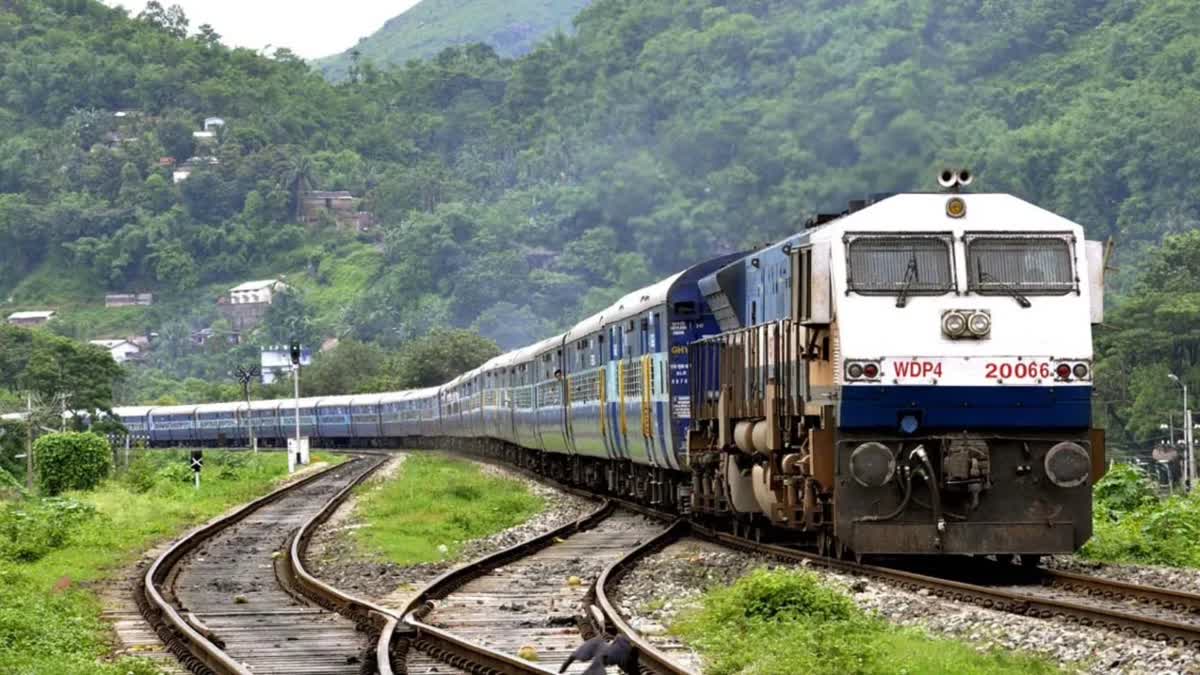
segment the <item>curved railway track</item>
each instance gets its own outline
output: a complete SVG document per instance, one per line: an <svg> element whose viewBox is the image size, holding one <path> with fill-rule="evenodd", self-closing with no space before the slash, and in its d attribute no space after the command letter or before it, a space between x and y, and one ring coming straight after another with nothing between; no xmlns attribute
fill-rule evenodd
<svg viewBox="0 0 1200 675"><path fill-rule="evenodd" d="M151 564L136 594L144 615L170 650L194 673L271 673L360 673L373 645L361 629L384 625L386 617L375 608L320 583L305 572L300 558L312 525L332 511L352 487L368 477L385 460L361 457L299 480L193 531L175 543ZM302 600L300 594L318 600L316 604Z"/></svg>
<svg viewBox="0 0 1200 675"><path fill-rule="evenodd" d="M912 590L924 589L946 599L1038 618L1051 618L1200 649L1200 595L1042 568L1033 570L987 562L979 569L984 583L886 566L832 559L798 549L735 536L621 500L607 499L585 518L443 574L421 590L399 614L326 585L306 571L302 561L310 536L349 492L384 461L359 458L294 483L186 536L154 562L139 593L143 611L164 641L186 666L199 673L341 673L418 674L472 673L518 675L554 673L583 640L596 636L626 636L638 650L641 673L683 675L691 659L645 640L623 619L610 598L626 573L642 559L689 535L784 562L803 564L874 579ZM536 646L536 662L517 656L524 645ZM560 489L595 498L587 492L542 479ZM575 663L567 672L580 673L587 664Z"/></svg>
<svg viewBox="0 0 1200 675"><path fill-rule="evenodd" d="M937 596L986 608L1044 619L1056 618L1080 625L1115 631L1131 636L1200 650L1200 594L1196 594L1041 568L1021 574L1021 568L986 563L993 576L982 583L949 578L941 573L925 574L895 567L834 559L791 547L767 543L717 530L693 522L674 528L653 546L619 563L622 568L688 534L722 545L786 562L804 564L883 581L911 590L925 589ZM562 489L586 496L597 496L524 471L529 475ZM671 515L651 511L642 506L615 499L616 503L664 518ZM623 631L632 630L621 621L618 627ZM610 606L606 612L616 616L615 610Z"/></svg>

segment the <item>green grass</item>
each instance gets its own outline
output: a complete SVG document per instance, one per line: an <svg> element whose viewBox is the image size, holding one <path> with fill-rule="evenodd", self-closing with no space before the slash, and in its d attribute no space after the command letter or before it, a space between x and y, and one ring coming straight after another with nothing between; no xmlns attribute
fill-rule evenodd
<svg viewBox="0 0 1200 675"><path fill-rule="evenodd" d="M523 522L544 507L543 499L531 493L518 481L486 475L474 463L415 453L407 457L396 479L377 485L364 486L356 511L366 525L354 532L360 547L382 559L405 565L436 561L457 556L465 542L486 536ZM438 546L446 546L445 554Z"/></svg>
<svg viewBox="0 0 1200 675"><path fill-rule="evenodd" d="M670 629L697 650L706 659L705 672L711 675L781 675L785 673L841 674L846 673L947 673L981 675L1008 673L1058 673L1057 666L1034 656L994 651L983 654L965 643L929 637L919 630L896 627L859 609L849 597L822 584L820 578L808 571L759 570L739 580L733 586L709 590L703 597L699 608L682 616Z"/></svg>
<svg viewBox="0 0 1200 675"><path fill-rule="evenodd" d="M101 662L110 650L110 629L100 618L99 601L90 588L92 582L114 575L123 575L137 556L155 543L176 536L185 529L265 493L286 473L286 455L261 453L257 455L207 452L201 492L191 486L183 452L143 452L128 470L89 493L67 493L62 501L23 500L0 507L0 673L34 673L124 675L157 672L145 660L125 659L119 663ZM15 547L5 534L52 526L60 537L48 551ZM68 525L36 521L65 511L76 514Z"/></svg>

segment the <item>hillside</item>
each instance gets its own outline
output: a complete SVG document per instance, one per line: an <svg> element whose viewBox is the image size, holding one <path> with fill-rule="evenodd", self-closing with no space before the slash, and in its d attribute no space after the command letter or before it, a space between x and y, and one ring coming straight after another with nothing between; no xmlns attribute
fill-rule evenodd
<svg viewBox="0 0 1200 675"><path fill-rule="evenodd" d="M370 62L379 67L404 63L409 60L431 57L447 47L479 43L487 44L503 57L515 57L528 53L539 40L557 31L572 32L572 19L592 0L422 0L419 4L390 20L374 34L361 39L357 45L343 53L316 60L315 64L328 79L339 81L346 78L357 54L362 63Z"/></svg>
<svg viewBox="0 0 1200 675"><path fill-rule="evenodd" d="M1184 0L1074 0L1028 4L866 0L832 5L821 0L596 0L576 17L576 35L542 42L526 56L510 61L487 49L464 47L390 69L365 69L358 81L332 85L286 51L271 58L224 47L211 34L184 38L184 18L167 11L134 19L85 0L10 0L0 10L0 179L0 300L0 312L47 306L63 310L56 330L80 338L121 330L162 332L163 344L123 397L136 399L146 378L226 378L232 365L254 359L254 347L298 331L309 340L349 336L391 349L444 325L472 328L510 348L552 333L636 287L708 256L784 236L814 211L836 209L865 193L932 188L935 167L970 165L980 190L1009 191L1085 224L1091 238L1115 238L1121 270L1118 289L1133 289L1137 270L1168 254L1189 261L1200 239L1163 240L1165 235L1197 230L1200 120L1200 38L1187 28L1200 24L1200 4ZM1168 336L1126 340L1153 328L1200 335L1190 299L1158 294L1137 285L1138 313L1115 312L1103 338L1102 404L1119 420L1156 405L1165 371L1200 374L1195 350ZM220 325L214 297L237 282L283 274L301 293L239 347L192 347L190 332ZM337 226L328 215L301 223L300 196L311 188L350 191L376 223L366 232ZM153 308L113 312L99 305L104 291L152 290L163 300ZM189 179L176 183L165 159L201 155ZM208 116L221 116L224 128L203 142L195 136ZM1130 432L1143 441L1155 432L1145 425Z"/></svg>

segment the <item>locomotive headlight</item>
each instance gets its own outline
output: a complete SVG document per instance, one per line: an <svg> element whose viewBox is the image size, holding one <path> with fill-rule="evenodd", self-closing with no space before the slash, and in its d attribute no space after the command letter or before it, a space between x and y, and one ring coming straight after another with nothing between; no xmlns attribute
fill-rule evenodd
<svg viewBox="0 0 1200 675"><path fill-rule="evenodd" d="M942 327L945 334L952 338L957 338L962 336L967 330L967 318L960 312L956 310L950 310L943 314L942 321Z"/></svg>
<svg viewBox="0 0 1200 675"><path fill-rule="evenodd" d="M863 368L860 364L856 363L851 363L847 368L847 373L851 379L855 379L860 378L863 374Z"/></svg>
<svg viewBox="0 0 1200 675"><path fill-rule="evenodd" d="M1044 460L1044 464L1046 475L1053 484L1062 488L1069 488L1079 486L1088 480L1091 466L1091 457L1087 450L1078 444L1068 441L1055 444L1047 453Z"/></svg>
<svg viewBox="0 0 1200 675"><path fill-rule="evenodd" d="M990 315L986 312L980 311L972 314L967 321L967 328L972 335L978 337L983 337L989 334L992 322Z"/></svg>

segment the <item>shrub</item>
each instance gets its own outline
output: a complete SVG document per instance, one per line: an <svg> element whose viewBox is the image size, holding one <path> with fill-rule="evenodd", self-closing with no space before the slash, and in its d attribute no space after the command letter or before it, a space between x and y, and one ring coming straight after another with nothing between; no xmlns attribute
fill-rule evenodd
<svg viewBox="0 0 1200 675"><path fill-rule="evenodd" d="M56 495L66 490L90 490L97 486L112 470L111 450L106 440L92 433L56 433L39 438L33 445L39 485L42 491L49 495Z"/></svg>
<svg viewBox="0 0 1200 675"><path fill-rule="evenodd" d="M157 471L157 477L162 480L169 483L191 483L194 479L194 475L188 464L183 462L170 462Z"/></svg>
<svg viewBox="0 0 1200 675"><path fill-rule="evenodd" d="M1144 505L1155 501L1155 494L1149 478L1138 468L1130 464L1119 464L1111 468L1103 479L1096 484L1094 494L1096 504L1114 516L1133 511Z"/></svg>
<svg viewBox="0 0 1200 675"><path fill-rule="evenodd" d="M0 513L0 557L17 562L32 562L41 558L51 551L63 547L68 543L71 533L80 525L96 515L95 508L87 504L66 498L46 498L12 505Z"/></svg>
<svg viewBox="0 0 1200 675"><path fill-rule="evenodd" d="M134 459L129 465L121 479L130 491L139 494L146 493L155 486L158 467L158 463L143 453Z"/></svg>

